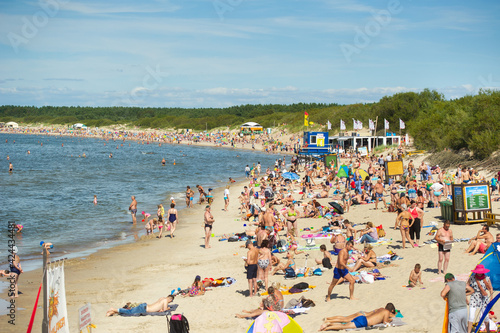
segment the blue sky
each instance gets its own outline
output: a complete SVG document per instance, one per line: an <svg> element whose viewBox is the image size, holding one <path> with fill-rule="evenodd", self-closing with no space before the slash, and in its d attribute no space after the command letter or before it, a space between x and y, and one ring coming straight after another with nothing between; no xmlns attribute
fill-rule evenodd
<svg viewBox="0 0 500 333"><path fill-rule="evenodd" d="M381 97L404 91L419 91L425 88L436 89L450 99L476 93L480 88L500 88L500 2L492 1L374 0L370 1L328 0L214 0L76 1L66 0L0 1L0 104L27 105L46 105L192 107L221 107L244 104L254 104L312 102L350 104L378 101Z"/></svg>

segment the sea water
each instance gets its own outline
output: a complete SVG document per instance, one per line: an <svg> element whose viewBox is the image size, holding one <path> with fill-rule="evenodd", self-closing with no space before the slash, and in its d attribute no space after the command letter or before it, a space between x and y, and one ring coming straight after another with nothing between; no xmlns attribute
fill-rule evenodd
<svg viewBox="0 0 500 333"><path fill-rule="evenodd" d="M264 172L268 166L273 166L277 156L248 150L180 145L175 144L139 143L135 141L107 140L88 138L6 134L0 134L0 205L0 218L2 225L0 235L0 269L7 269L8 241L8 220L24 226L22 232L14 237L24 269L38 267L42 264L40 241L50 242L54 244L52 259L87 255L98 249L124 243L145 234L140 212L144 211L156 217L157 204L162 203L166 212L169 208L171 195L175 198L178 208L185 207L185 191L188 184L195 193L195 201L198 197L197 184L202 185L205 190L226 185L229 177L236 179L244 177L244 166L261 163ZM133 227L128 209L133 194L138 202L137 225ZM9 173L9 161L13 164L14 171ZM93 205L94 194L99 204ZM164 157L166 161L165 167L160 163Z"/></svg>

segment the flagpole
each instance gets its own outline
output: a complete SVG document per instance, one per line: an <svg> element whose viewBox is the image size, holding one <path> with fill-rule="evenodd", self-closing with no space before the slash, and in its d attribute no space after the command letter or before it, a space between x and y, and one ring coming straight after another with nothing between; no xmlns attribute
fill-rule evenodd
<svg viewBox="0 0 500 333"><path fill-rule="evenodd" d="M378 116L376 116L375 126L373 135L376 139L373 141L377 140L377 145L378 143L378 139L376 135L377 131L378 120ZM375 141L373 144L373 150L375 147Z"/></svg>
<svg viewBox="0 0 500 333"><path fill-rule="evenodd" d="M49 332L48 311L48 303L47 305L48 300L47 289L48 289L47 284L47 253L48 249L44 246L42 247L43 253L43 312L42 329L42 333L47 333Z"/></svg>

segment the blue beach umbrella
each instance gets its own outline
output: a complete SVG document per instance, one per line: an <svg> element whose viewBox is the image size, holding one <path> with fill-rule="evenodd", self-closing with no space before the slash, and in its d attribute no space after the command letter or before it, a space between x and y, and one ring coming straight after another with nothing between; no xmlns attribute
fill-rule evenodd
<svg viewBox="0 0 500 333"><path fill-rule="evenodd" d="M295 180L296 180L300 179L299 175L298 175L295 173L290 172L286 172L282 174L282 177L286 179Z"/></svg>

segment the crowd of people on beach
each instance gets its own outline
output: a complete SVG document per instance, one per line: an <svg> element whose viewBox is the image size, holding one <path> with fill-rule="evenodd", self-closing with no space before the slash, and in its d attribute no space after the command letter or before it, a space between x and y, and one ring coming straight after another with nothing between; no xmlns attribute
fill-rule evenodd
<svg viewBox="0 0 500 333"><path fill-rule="evenodd" d="M247 253L242 266L246 271L249 298L260 294L260 288L268 293L256 309L246 310L236 316L240 318L257 317L265 311L286 311L283 290L277 280L277 276L294 277L308 274L297 266L296 257L303 254L307 261L309 248L319 249L321 256L313 261L323 271L332 271L332 279L326 291L325 301L330 302L333 289L338 290L345 281L349 286L349 299L355 300L355 286L363 277L356 272L365 271L374 279L384 277L381 271L397 254L377 255L375 246L386 243L384 228L389 229L389 225L377 226L371 221L361 223L347 220L346 215L358 205L373 204L374 214L393 213L389 219L401 236L401 250L407 249L407 243L417 251L423 246L421 236L427 209L439 207L443 200L451 200L451 184L489 182L493 194L499 194L498 181L500 173L488 181L476 170L458 165L454 172L423 162L417 167L411 159L404 165L404 174L398 179L386 176L386 163L403 158L405 148L401 147L394 152L383 155L362 156L358 153L343 153L340 157L347 165L348 175L341 175L333 163L329 166L318 160L308 163L293 155L277 158L274 165L263 167L260 162L242 167L242 177L246 178L242 189L235 191L235 181L230 177L223 191L224 208L214 216L212 209L215 200L212 188L204 189L202 185L195 185L197 193L188 185L185 192L185 204L188 209L198 205L205 206L203 214L204 247L207 251L215 234L214 225L217 215L227 213L230 207L236 207L247 227L243 233L231 236L243 241ZM446 285L440 296L448 300L450 332L470 332L476 315L481 313L493 292L485 267L479 264L467 282L459 281L447 271L454 237L450 222L446 220L441 228L435 226L431 232L438 252L437 274L443 275ZM201 136L190 133L165 134L145 132L132 135L138 140L155 142L178 143L184 141L231 145L264 143L269 152L294 151L295 137L283 144L262 136L252 140L224 134ZM319 330L337 330L366 327L380 324L389 325L396 316L397 311L391 302L384 307L347 316L326 317ZM151 303L128 304L118 309L111 308L106 315L163 312L170 310L169 305L177 295L191 297L203 295L212 282L197 276L191 286ZM160 202L155 213L141 212L146 235L160 239L169 232L173 239L180 219L177 204L172 196L167 212ZM500 234L492 235L487 224L468 240L469 245L465 252L471 255L478 253L484 254L495 241L500 242ZM301 245L312 230L305 227L305 220L320 218L326 220L322 238L331 244L332 251L324 243L316 248ZM17 282L22 271L19 257L16 252L9 270L0 271L1 276L15 277L17 298ZM422 266L417 262L409 275L407 286L412 288L422 286ZM128 209L134 224L138 223L138 201L133 195ZM120 139L126 134L97 131L82 135ZM74 135L70 130L58 131L56 135ZM9 160L9 172L13 172L13 165ZM286 258L278 259L279 253L283 253ZM492 325L493 321L488 319L486 325Z"/></svg>

